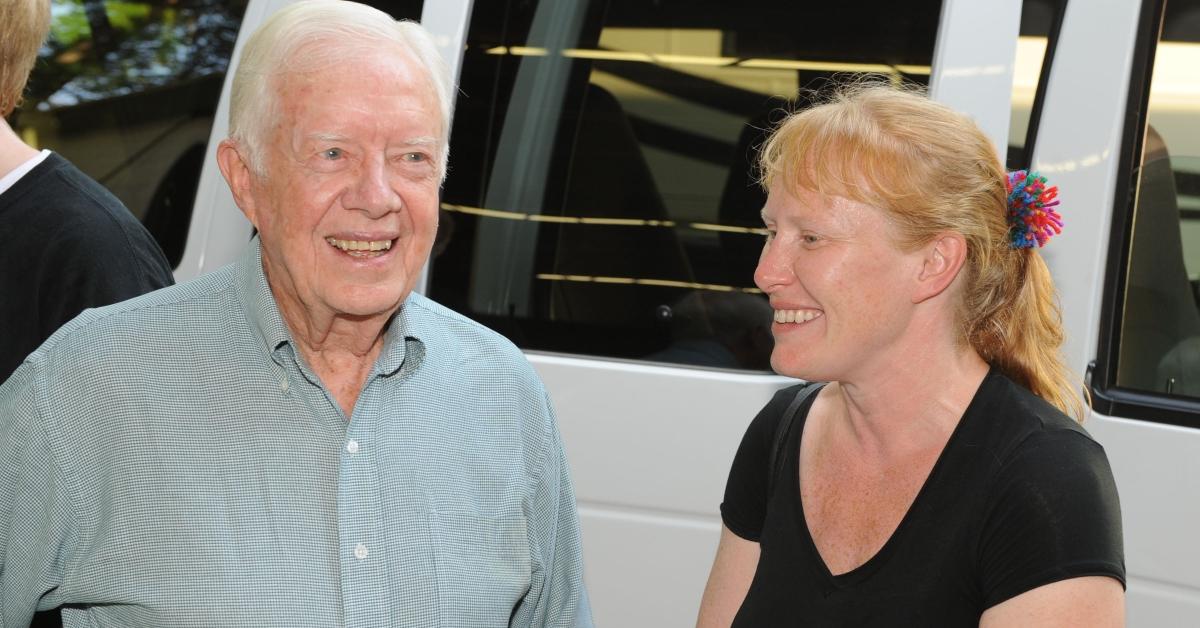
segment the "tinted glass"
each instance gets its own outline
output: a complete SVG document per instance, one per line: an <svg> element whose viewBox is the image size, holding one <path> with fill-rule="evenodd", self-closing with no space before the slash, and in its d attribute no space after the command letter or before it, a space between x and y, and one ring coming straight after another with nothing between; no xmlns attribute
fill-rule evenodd
<svg viewBox="0 0 1200 628"><path fill-rule="evenodd" d="M1200 101L1196 96L1200 91L1200 0L1172 0L1167 4L1162 33L1155 52L1140 167L1134 173L1133 229L1128 263L1117 374L1117 385L1140 390L1200 397L1200 310L1197 305L1200 288Z"/></svg>
<svg viewBox="0 0 1200 628"><path fill-rule="evenodd" d="M362 3L376 8L387 13L397 19L403 19L419 21L421 17L424 3L423 0L364 0Z"/></svg>
<svg viewBox="0 0 1200 628"><path fill-rule="evenodd" d="M1014 65L1012 104L1007 155L1007 168L1012 170L1029 168L1032 148L1027 141L1031 136L1032 116L1042 80L1046 74L1053 49L1051 44L1056 37L1066 0L1023 0L1021 20Z"/></svg>
<svg viewBox="0 0 1200 628"><path fill-rule="evenodd" d="M800 89L819 87L835 76L862 72L927 83L941 3L856 2L820 3L598 0L523 1L481 0L475 3L464 59L439 236L429 288L435 298L499 330L527 349L755 370L768 369L770 308L751 280L763 239L759 214L764 198L751 167L765 130L789 108L803 106Z"/></svg>

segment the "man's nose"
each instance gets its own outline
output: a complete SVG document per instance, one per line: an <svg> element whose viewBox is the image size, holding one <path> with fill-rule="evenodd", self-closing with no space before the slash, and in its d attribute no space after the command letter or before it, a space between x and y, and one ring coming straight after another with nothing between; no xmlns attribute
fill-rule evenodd
<svg viewBox="0 0 1200 628"><path fill-rule="evenodd" d="M386 160L380 158L364 161L355 173L355 179L343 198L344 206L348 209L362 211L374 217L380 217L390 212L397 211L403 207L402 198L395 188L394 183L395 178L389 173Z"/></svg>

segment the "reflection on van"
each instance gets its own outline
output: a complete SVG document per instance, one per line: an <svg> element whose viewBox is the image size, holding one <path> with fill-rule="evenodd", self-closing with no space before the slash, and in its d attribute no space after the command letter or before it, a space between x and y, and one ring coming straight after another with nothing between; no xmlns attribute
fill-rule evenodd
<svg viewBox="0 0 1200 628"><path fill-rule="evenodd" d="M126 2L103 2L96 0L66 0L53 3L51 35L43 48L30 81L29 94L16 119L16 129L29 144L58 151L118 196L155 236L173 266L180 263L202 162L224 79L247 0L202 0Z"/></svg>
<svg viewBox="0 0 1200 628"><path fill-rule="evenodd" d="M453 207L485 208L487 212L447 212L454 232L432 264L431 296L499 330L525 349L763 371L772 345L756 335L768 322L769 309L751 280L762 244L760 210L765 199L752 171L757 147L770 124L797 103L798 92L852 72L915 82L928 81L940 2L820 6L771 2L729 3L559 2L517 3L496 0L473 2L452 140L452 175L447 179L444 200ZM728 351L733 337L750 339L736 351Z"/></svg>

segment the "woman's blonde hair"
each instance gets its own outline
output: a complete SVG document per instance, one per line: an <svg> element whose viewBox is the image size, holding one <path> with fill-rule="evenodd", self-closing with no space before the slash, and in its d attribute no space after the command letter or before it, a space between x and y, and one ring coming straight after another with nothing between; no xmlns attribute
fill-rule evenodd
<svg viewBox="0 0 1200 628"><path fill-rule="evenodd" d="M774 131L760 152L761 183L768 188L777 181L787 189L804 189L865 203L883 210L896 225L901 249L912 250L933 240L939 233L954 232L966 238L967 256L962 272L962 292L958 315L960 341L968 343L985 361L1078 421L1084 420L1085 406L1078 385L1063 362L1060 351L1064 338L1056 292L1047 265L1035 249L1012 249L1008 240L1006 172L991 141L969 117L928 99L920 89L873 82L860 82L840 87L819 105L788 116Z"/></svg>
<svg viewBox="0 0 1200 628"><path fill-rule="evenodd" d="M50 23L50 0L4 0L0 5L0 46L0 117L6 117L20 105L29 75L37 59L39 50L49 31Z"/></svg>

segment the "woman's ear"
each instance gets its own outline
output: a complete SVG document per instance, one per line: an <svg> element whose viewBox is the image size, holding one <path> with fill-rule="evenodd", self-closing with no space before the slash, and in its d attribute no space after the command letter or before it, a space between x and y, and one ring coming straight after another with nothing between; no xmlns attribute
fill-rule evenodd
<svg viewBox="0 0 1200 628"><path fill-rule="evenodd" d="M922 249L924 253L915 291L913 295L913 303L919 303L943 293L954 281L966 260L967 248L965 238L959 233L945 233L938 236Z"/></svg>
<svg viewBox="0 0 1200 628"><path fill-rule="evenodd" d="M233 195L235 202L254 227L258 229L257 213L253 195L251 191L254 174L238 143L231 139L225 139L219 144L216 157L218 165Z"/></svg>

